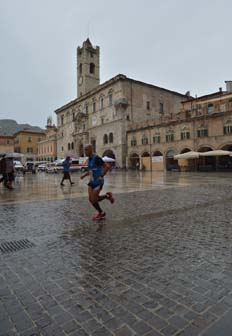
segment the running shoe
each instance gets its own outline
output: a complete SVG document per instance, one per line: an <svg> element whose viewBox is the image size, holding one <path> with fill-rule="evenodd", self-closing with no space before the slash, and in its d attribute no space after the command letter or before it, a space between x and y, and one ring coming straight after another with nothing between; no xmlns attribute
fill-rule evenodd
<svg viewBox="0 0 232 336"><path fill-rule="evenodd" d="M92 220L100 220L105 218L106 216L106 214L104 213L99 213L95 215L92 217Z"/></svg>
<svg viewBox="0 0 232 336"><path fill-rule="evenodd" d="M115 200L114 199L113 194L111 192L107 192L106 195L107 195L107 199L113 204Z"/></svg>

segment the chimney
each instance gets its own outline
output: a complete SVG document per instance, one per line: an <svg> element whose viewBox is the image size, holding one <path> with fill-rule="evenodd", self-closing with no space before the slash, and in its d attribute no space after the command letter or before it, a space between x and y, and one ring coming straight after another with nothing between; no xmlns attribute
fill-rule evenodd
<svg viewBox="0 0 232 336"><path fill-rule="evenodd" d="M219 92L222 92L222 87L219 87Z"/></svg>
<svg viewBox="0 0 232 336"><path fill-rule="evenodd" d="M232 81L225 81L226 85L226 89L227 93L232 93Z"/></svg>

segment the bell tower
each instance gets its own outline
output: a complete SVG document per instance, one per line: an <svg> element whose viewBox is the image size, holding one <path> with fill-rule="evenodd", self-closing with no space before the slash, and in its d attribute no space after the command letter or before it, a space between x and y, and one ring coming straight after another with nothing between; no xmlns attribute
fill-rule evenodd
<svg viewBox="0 0 232 336"><path fill-rule="evenodd" d="M100 78L99 74L100 68L100 48L97 46L93 47L88 37L83 43L82 47L77 47L77 96L78 98L83 95L95 88L100 84Z"/></svg>

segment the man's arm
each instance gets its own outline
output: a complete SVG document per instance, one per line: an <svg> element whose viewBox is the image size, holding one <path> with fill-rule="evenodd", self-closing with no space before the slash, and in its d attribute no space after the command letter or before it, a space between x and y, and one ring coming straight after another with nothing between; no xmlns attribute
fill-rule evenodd
<svg viewBox="0 0 232 336"><path fill-rule="evenodd" d="M84 179L85 177L89 175L89 171L86 172L80 176L80 179Z"/></svg>
<svg viewBox="0 0 232 336"><path fill-rule="evenodd" d="M109 169L107 164L104 162L102 167L103 167L102 175L100 177L99 175L98 181L101 182L106 174L108 170Z"/></svg>
<svg viewBox="0 0 232 336"><path fill-rule="evenodd" d="M109 169L108 165L104 162L103 168L103 172L102 175L105 176Z"/></svg>

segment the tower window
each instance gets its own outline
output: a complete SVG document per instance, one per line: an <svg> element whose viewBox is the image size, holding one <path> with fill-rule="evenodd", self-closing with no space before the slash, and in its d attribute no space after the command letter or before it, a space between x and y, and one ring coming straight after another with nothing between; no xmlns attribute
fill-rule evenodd
<svg viewBox="0 0 232 336"><path fill-rule="evenodd" d="M64 116L62 114L61 119L61 126L65 125L64 124Z"/></svg>
<svg viewBox="0 0 232 336"><path fill-rule="evenodd" d="M80 63L79 71L81 75L82 73L82 63Z"/></svg>
<svg viewBox="0 0 232 336"><path fill-rule="evenodd" d="M103 144L107 144L108 142L108 137L106 133L103 138Z"/></svg>
<svg viewBox="0 0 232 336"><path fill-rule="evenodd" d="M109 143L113 143L113 133L110 133L109 136Z"/></svg>
<svg viewBox="0 0 232 336"><path fill-rule="evenodd" d="M146 105L147 110L150 110L150 101L148 101L147 100Z"/></svg>
<svg viewBox="0 0 232 336"><path fill-rule="evenodd" d="M94 63L90 63L90 74L94 74L95 72L95 64Z"/></svg>
<svg viewBox="0 0 232 336"><path fill-rule="evenodd" d="M102 97L100 100L100 109L102 110L104 106L104 101Z"/></svg>
<svg viewBox="0 0 232 336"><path fill-rule="evenodd" d="M112 98L112 93L110 93L109 96L109 106L112 106L113 99Z"/></svg>
<svg viewBox="0 0 232 336"><path fill-rule="evenodd" d="M164 105L161 101L160 104L160 113L164 113Z"/></svg>

